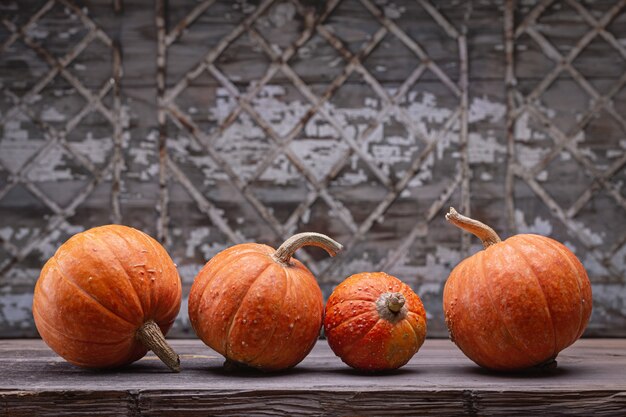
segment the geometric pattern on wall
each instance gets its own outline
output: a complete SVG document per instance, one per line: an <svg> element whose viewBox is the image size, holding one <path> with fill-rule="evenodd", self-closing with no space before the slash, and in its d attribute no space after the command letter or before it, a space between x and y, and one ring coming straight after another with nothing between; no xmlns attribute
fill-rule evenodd
<svg viewBox="0 0 626 417"><path fill-rule="evenodd" d="M449 204L488 222L505 237L516 231L551 235L570 246L584 263L593 282L594 313L587 335L626 335L626 224L623 220L626 173L624 165L626 102L624 44L626 33L626 1L609 0L504 2L505 28L500 3L404 0L281 1L154 1L150 11L141 2L60 0L25 0L0 6L0 332L2 336L35 336L31 310L33 285L45 260L72 234L102 223L120 222L144 229L164 240L180 271L186 295L197 271L212 255L236 242L257 241L275 245L294 232L312 230L329 234L347 246L341 256L332 259L314 247L297 253L316 274L326 296L340 280L357 271L385 269L411 285L422 297L429 315L429 335L446 336L441 309L442 285L451 268L463 257L480 249L479 241L444 223L443 214ZM184 304L172 336L191 336Z"/></svg>
<svg viewBox="0 0 626 417"><path fill-rule="evenodd" d="M622 104L626 95L626 45L618 40L613 32L623 31L626 14L626 1L598 2L591 11L581 2L571 0L560 2L545 0L523 10L512 1L507 2L505 15L507 71L506 76L508 107L507 117L509 166L506 181L507 210L511 228L521 227L526 230L551 235L567 244L583 261L593 282L595 315L602 315L604 325L608 321L616 328L626 328L623 280L626 273L626 109ZM557 226L539 221L529 226L523 211L533 212L540 219L555 219Z"/></svg>
<svg viewBox="0 0 626 417"><path fill-rule="evenodd" d="M69 236L105 219L114 222L121 222L119 200L122 129L119 87L122 65L119 50L108 35L101 30L88 15L88 10L65 0L50 0L39 5L14 3L18 10L0 21L0 58L3 62L1 75L3 85L0 100L0 124L3 135L0 147L0 293L3 302L0 317L4 335L15 336L32 333L32 316L30 309L33 287L43 263ZM93 60L95 56L110 63L96 67L85 64Z"/></svg>
<svg viewBox="0 0 626 417"><path fill-rule="evenodd" d="M167 10L163 0L157 0L159 117L161 132L161 187L159 233L179 260L190 255L189 246L177 248L177 236L199 232L198 223L205 222L202 254L195 259L197 265L228 245L254 239L276 245L294 232L312 229L336 237L347 249L333 261L315 250L302 250L298 255L317 276L326 294L345 277L364 268L389 270L416 287L424 283L415 270L402 270L417 239L423 243L437 215L435 230L444 229L445 242L437 242L437 233L431 233L430 250L445 244L459 250L461 234L443 225L442 209L452 198L458 209L469 212L469 181L467 157L467 54L465 37L428 1L411 2L411 17L419 16L432 28L445 34L440 49L429 50L430 46L413 37L412 22L401 19L392 7L380 8L373 0L316 2L290 1L263 1L256 7L238 8L226 2L203 1L186 11ZM201 39L202 25L220 24L220 38ZM394 68L383 68L391 53L404 58ZM444 276L430 277L438 296ZM345 27L351 16L358 16L360 26ZM440 59L444 53L452 63L443 68ZM232 16L230 23L218 22L217 16ZM186 192L190 202L183 206L178 203ZM432 111L437 99L444 108ZM196 223L189 223L194 211L198 213ZM440 309L438 300L431 308ZM230 64L236 55L240 62Z"/></svg>

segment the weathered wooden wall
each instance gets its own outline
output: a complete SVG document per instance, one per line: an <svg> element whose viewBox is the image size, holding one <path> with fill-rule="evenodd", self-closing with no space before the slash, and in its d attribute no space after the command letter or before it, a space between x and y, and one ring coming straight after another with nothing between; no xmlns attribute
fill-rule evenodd
<svg viewBox="0 0 626 417"><path fill-rule="evenodd" d="M413 1L405 0L265 1L11 0L0 3L0 337L36 336L30 310L33 288L41 265L69 235L96 225L115 221L141 228L165 242L179 268L186 295L197 271L212 255L234 243L253 240L276 245L295 231L315 230L331 235L346 245L346 251L332 260L315 248L298 254L316 274L326 295L345 277L358 271L384 269L409 283L423 299L429 314L429 335L446 336L441 313L442 286L451 268L463 257L480 249L479 243L444 223L443 214L450 204L489 223L505 237L517 232L546 233L566 243L583 261L593 282L594 311L588 335L626 335L626 27L626 1ZM191 336L184 303L173 335Z"/></svg>

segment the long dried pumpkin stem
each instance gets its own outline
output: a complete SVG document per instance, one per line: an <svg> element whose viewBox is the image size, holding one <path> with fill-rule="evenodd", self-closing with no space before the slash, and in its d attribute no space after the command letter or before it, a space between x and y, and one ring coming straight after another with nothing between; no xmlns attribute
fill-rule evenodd
<svg viewBox="0 0 626 417"><path fill-rule="evenodd" d="M273 258L278 262L282 264L288 264L295 251L304 246L316 246L322 248L331 256L335 256L344 246L325 235L319 233L309 232L296 234L285 241L276 251L273 255Z"/></svg>
<svg viewBox="0 0 626 417"><path fill-rule="evenodd" d="M454 208L450 207L449 213L446 214L446 220L458 227L473 234L481 240L485 249L494 244L501 242L501 239L493 229L482 222L469 218L458 213Z"/></svg>
<svg viewBox="0 0 626 417"><path fill-rule="evenodd" d="M159 327L154 321L150 320L142 325L136 332L136 336L148 349L152 351L174 372L180 372L180 360L178 355L167 343L164 336Z"/></svg>

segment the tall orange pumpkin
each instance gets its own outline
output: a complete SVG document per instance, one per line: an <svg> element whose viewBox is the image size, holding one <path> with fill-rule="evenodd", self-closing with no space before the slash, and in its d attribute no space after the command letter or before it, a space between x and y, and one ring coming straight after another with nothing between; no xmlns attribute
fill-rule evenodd
<svg viewBox="0 0 626 417"><path fill-rule="evenodd" d="M325 332L329 345L335 354L351 367L362 370L373 371L392 370L400 367L407 363L419 349L424 341L426 333L426 314L420 298L405 284L397 278L382 272L354 274L339 284L328 299L324 321Z"/></svg>
<svg viewBox="0 0 626 417"><path fill-rule="evenodd" d="M181 284L175 265L165 250L157 241L140 231L129 227L117 225L108 225L90 229L75 235L62 245L43 267L34 291L33 312L36 326L43 340L59 355L75 365L91 368L103 368L123 366L139 359L152 349L173 371L179 371L179 357L167 344L163 336L172 325L180 308L181 298Z"/></svg>
<svg viewBox="0 0 626 417"><path fill-rule="evenodd" d="M588 324L592 307L592 297L590 283L583 265L569 249L555 240L542 236L530 234L519 234L502 241L489 226L461 215L452 208L446 216L447 221L481 238L485 249L462 261L451 273L445 285L443 305L446 322L451 338L468 357L481 366L496 370L517 370L532 367L554 367L558 353L576 341L582 334Z"/></svg>
<svg viewBox="0 0 626 417"><path fill-rule="evenodd" d="M296 365L310 352L319 335L323 314L323 299L321 291L312 273L300 262L291 256L301 246L312 245L324 248L332 257L341 249L341 245L326 236L315 233L302 233L291 237L276 250L266 245L253 243L239 244L221 252L211 259L198 274L192 286L188 303L190 321L198 336L211 348L226 357L226 365L244 365L267 371L276 371L286 369Z"/></svg>

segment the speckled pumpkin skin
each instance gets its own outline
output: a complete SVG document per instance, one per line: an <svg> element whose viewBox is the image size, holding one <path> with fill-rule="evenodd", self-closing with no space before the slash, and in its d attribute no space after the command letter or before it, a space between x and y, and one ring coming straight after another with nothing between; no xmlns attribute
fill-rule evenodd
<svg viewBox="0 0 626 417"><path fill-rule="evenodd" d="M520 234L493 245L462 261L452 272L445 285L443 305L446 323L452 339L469 358L481 366L496 370L518 370L541 364L557 356L560 351L574 343L582 334L588 324L592 307L592 294L589 280L583 266L573 253L562 244L550 238L529 234Z"/></svg>
<svg viewBox="0 0 626 417"><path fill-rule="evenodd" d="M189 298L189 315L192 326L200 339L210 347L230 360L266 371L277 371L295 366L310 352L319 336L323 313L323 296L314 276L301 262L291 258L288 267L277 262L270 256L276 251L267 245L248 243L234 246L221 252L211 259L199 273L192 286Z"/></svg>
<svg viewBox="0 0 626 417"><path fill-rule="evenodd" d="M154 320L164 334L169 330L179 312L181 300L181 283L176 267L164 248L155 240L141 231L129 227L117 225L108 225L91 229L73 236L59 248L53 257L44 265L34 291L33 313L36 326L43 340L59 355L75 365L92 368L106 368L126 365L144 356L148 350L135 336L137 329L148 320Z"/></svg>
<svg viewBox="0 0 626 417"><path fill-rule="evenodd" d="M423 344L426 333L426 314L421 300L408 286L398 279L383 272L353 274L335 288L327 302L324 323L325 332L330 348L348 365L359 370L378 371L396 369L407 363ZM406 309L404 316L394 322L383 319L377 309L376 302L381 295L390 292L400 292L406 300L403 309Z"/></svg>

